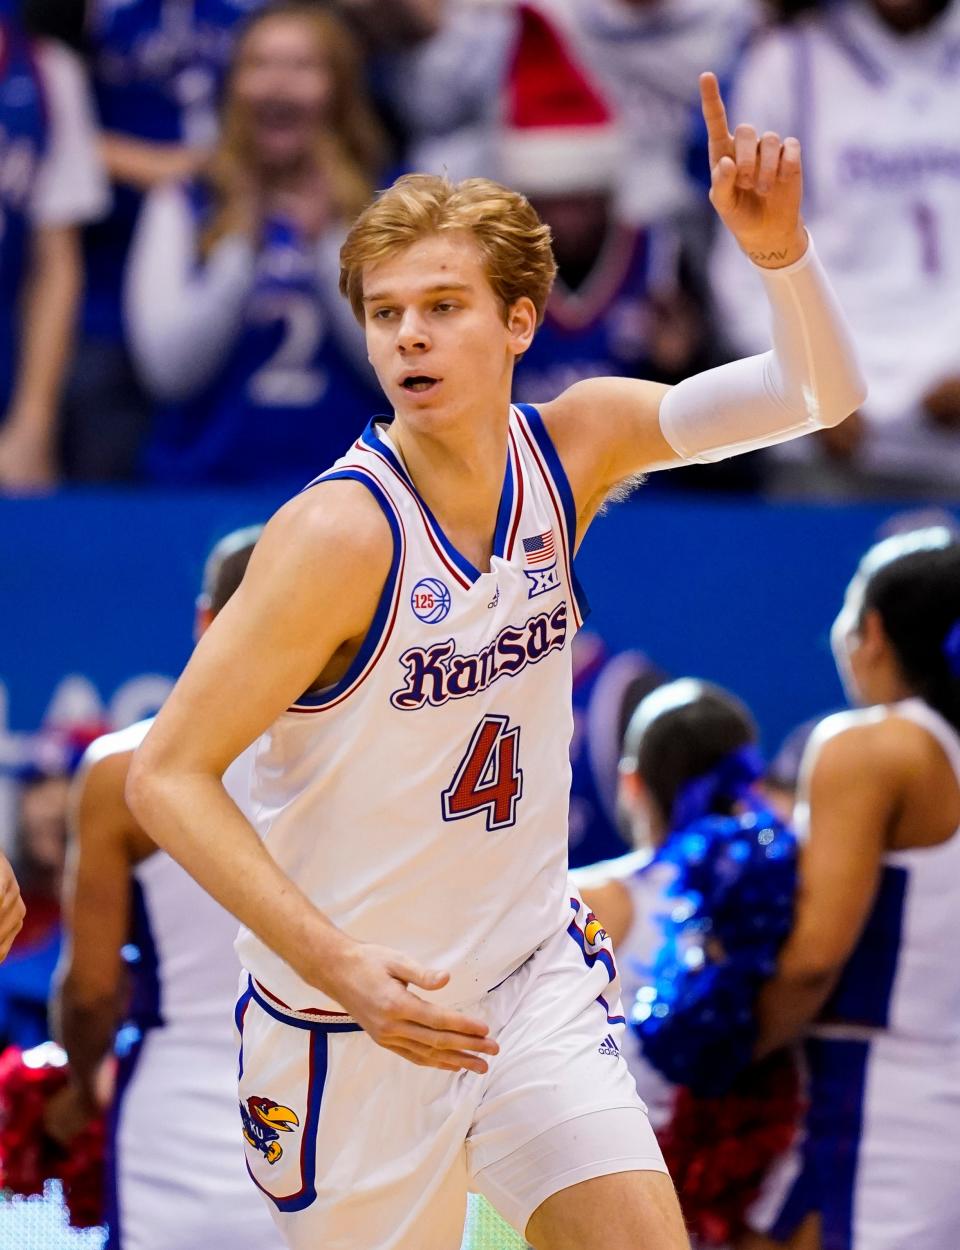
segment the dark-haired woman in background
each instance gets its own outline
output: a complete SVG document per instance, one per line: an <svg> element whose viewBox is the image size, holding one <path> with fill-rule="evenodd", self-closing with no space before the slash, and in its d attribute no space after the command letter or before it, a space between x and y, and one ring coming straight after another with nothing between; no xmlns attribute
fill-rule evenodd
<svg viewBox="0 0 960 1250"><path fill-rule="evenodd" d="M619 805L637 851L573 873L583 897L615 944L627 1024L623 1049L671 1167L689 1229L697 1246L723 1246L744 1227L744 1216L776 1154L791 1145L799 1108L797 1073L789 1056L758 1066L751 1063L756 1037L756 1001L764 981L775 972L777 953L790 928L795 887L795 841L791 832L767 810L758 784L766 771L757 747L757 730L749 710L729 692L705 682L685 678L660 687L642 699L627 726L620 769Z"/></svg>
<svg viewBox="0 0 960 1250"><path fill-rule="evenodd" d="M168 482L260 483L295 490L344 452L379 402L358 327L338 292L339 246L345 226L370 198L381 153L380 133L363 90L359 61L350 34L330 12L291 0L265 7L250 20L239 38L225 92L222 135L205 170L195 181L162 186L150 194L138 225L128 271L126 310L135 362L158 404L145 467L152 478Z"/></svg>
<svg viewBox="0 0 960 1250"><path fill-rule="evenodd" d="M760 1051L768 1051L806 1032L811 1104L804 1143L752 1214L767 1235L748 1238L749 1250L785 1245L796 1250L954 1250L960 1242L960 964L956 947L960 904L960 543L939 526L890 538L868 551L849 587L832 636L837 665L856 710L827 718L813 735L802 769L798 822L805 839L795 922L776 975L762 993Z"/></svg>

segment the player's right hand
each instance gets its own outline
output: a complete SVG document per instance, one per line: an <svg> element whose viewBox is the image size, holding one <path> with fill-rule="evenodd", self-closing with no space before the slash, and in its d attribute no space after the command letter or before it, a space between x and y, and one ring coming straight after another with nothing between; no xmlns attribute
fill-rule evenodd
<svg viewBox="0 0 960 1250"><path fill-rule="evenodd" d="M428 970L394 949L354 942L339 962L341 971L329 992L378 1044L415 1064L454 1071L466 1069L479 1073L487 1072L487 1063L481 1056L498 1054L499 1046L489 1035L488 1025L477 1018L427 1002L408 987L431 991L440 990L449 980L449 973Z"/></svg>
<svg viewBox="0 0 960 1250"><path fill-rule="evenodd" d="M4 856L0 855L0 963L5 958L22 926L26 909L21 897L19 887L11 866Z"/></svg>

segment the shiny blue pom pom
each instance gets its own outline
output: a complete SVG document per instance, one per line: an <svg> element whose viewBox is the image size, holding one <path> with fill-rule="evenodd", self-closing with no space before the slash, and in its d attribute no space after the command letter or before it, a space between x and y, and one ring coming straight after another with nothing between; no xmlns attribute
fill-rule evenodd
<svg viewBox="0 0 960 1250"><path fill-rule="evenodd" d="M756 1035L755 1006L760 987L775 971L778 952L791 927L796 883L796 842L793 833L768 811L751 811L742 817L707 817L669 836L652 862L673 864L677 871L670 887L661 943L651 968L642 970L642 983L628 1014L647 1060L673 1083L690 1087L699 1096L723 1094L751 1060Z"/></svg>

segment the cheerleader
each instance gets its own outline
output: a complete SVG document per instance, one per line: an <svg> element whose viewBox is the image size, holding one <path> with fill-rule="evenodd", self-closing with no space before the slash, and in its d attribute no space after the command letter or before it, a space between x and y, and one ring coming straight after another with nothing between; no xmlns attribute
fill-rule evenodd
<svg viewBox="0 0 960 1250"><path fill-rule="evenodd" d="M640 702L627 728L620 768L620 805L637 849L625 856L573 873L583 896L615 944L628 1023L623 1049L671 1166L689 1228L699 1246L722 1245L743 1227L743 1215L759 1187L771 1158L790 1145L799 1105L794 1067L782 1057L760 1066L750 1064L756 1039L756 999L762 983L774 972L778 950L790 927L795 880L794 836L763 806L758 783L765 773L754 722L747 708L728 692L704 682L684 678L658 688ZM709 1175L708 1190L696 1177Z"/></svg>
<svg viewBox="0 0 960 1250"><path fill-rule="evenodd" d="M831 636L837 665L854 710L827 718L813 735L802 766L797 821L803 844L795 922L773 979L760 997L761 1053L805 1034L810 1106L804 1139L792 1158L785 1161L750 1217L758 1233L743 1242L747 1250L956 1250L960 1236L960 968L956 953L956 918L960 901L960 542L939 526L889 538L866 553L849 587Z"/></svg>
<svg viewBox="0 0 960 1250"><path fill-rule="evenodd" d="M106 1250L279 1250L282 1241L244 1167L241 1112L236 1098L236 1043L232 1015L239 969L232 948L237 923L145 835L126 807L124 789L132 754L153 722L145 721L99 738L88 750L74 786L70 853L65 892L65 941L52 1004L53 1023L70 1063L70 1079L50 1100L44 1118L47 1134L63 1146L62 1154L89 1154L90 1118L109 1102L105 1165ZM195 620L198 640L239 586L261 527L249 527L226 536L209 555ZM22 1074L0 1067L0 1104L8 1109L0 1150L11 1157L11 1105L28 1107ZM238 801L244 801L249 760L243 755L229 766L224 778ZM42 1166L49 1147L42 1140L21 1165ZM77 1218L69 1184L64 1184L73 1218ZM52 1168L63 1167L54 1152Z"/></svg>

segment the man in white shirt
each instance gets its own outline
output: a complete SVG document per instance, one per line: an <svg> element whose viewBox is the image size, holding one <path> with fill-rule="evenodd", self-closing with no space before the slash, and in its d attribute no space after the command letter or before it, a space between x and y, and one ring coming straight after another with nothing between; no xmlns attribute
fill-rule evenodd
<svg viewBox="0 0 960 1250"><path fill-rule="evenodd" d="M867 376L871 397L857 420L844 424L844 442L809 440L774 451L774 487L811 493L960 498L960 301L956 298L960 272L960 5L955 1L842 0L838 4L813 9L794 24L773 29L746 57L735 85L731 114L797 134L804 148L805 215L850 320ZM769 331L758 285L721 232L712 261L713 288L724 328L736 353L760 350Z"/></svg>

